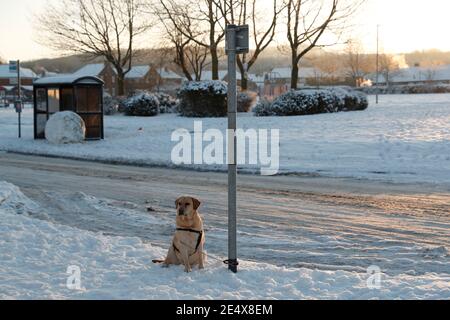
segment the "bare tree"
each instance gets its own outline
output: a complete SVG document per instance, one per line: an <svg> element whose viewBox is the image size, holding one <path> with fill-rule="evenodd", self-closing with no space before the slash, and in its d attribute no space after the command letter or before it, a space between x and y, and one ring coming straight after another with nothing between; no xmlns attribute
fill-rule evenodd
<svg viewBox="0 0 450 320"><path fill-rule="evenodd" d="M359 86L365 76L369 74L372 70L371 66L371 62L368 56L363 51L362 44L357 40L349 40L346 47L345 52L344 64L346 69L346 75L352 79L353 83L357 86Z"/></svg>
<svg viewBox="0 0 450 320"><path fill-rule="evenodd" d="M186 52L186 59L188 60L190 68L194 77L196 81L200 81L202 77L203 69L211 63L208 59L209 53L209 49L196 43L194 43L187 47Z"/></svg>
<svg viewBox="0 0 450 320"><path fill-rule="evenodd" d="M400 74L400 67L398 62L393 55L387 54L381 54L379 57L379 70L384 79L387 86L390 86L390 83L393 77Z"/></svg>
<svg viewBox="0 0 450 320"><path fill-rule="evenodd" d="M272 0L271 3L272 10L269 17L263 5L263 2L267 3L269 1L257 0L230 0L227 5L228 15L224 12L227 23L242 25L249 24L253 42L254 42L254 49L248 54L238 55L237 64L241 74L241 86L242 90L246 90L248 87L248 73L261 54L273 41L276 34L276 29L279 16L283 9L283 6L278 5L283 1ZM260 21L270 21L266 25L262 25Z"/></svg>
<svg viewBox="0 0 450 320"><path fill-rule="evenodd" d="M225 26L224 13L228 12L226 5L225 0L200 0L196 1L192 0L159 0L167 19L169 19L179 33L197 45L208 49L211 59L212 77L215 81L219 79L219 47L225 37Z"/></svg>
<svg viewBox="0 0 450 320"><path fill-rule="evenodd" d="M364 0L353 1L341 0L324 0L320 1L304 0L285 0L287 11L287 36L291 53L292 72L291 77L291 88L296 90L298 81L299 64L302 58L315 47L325 46L331 44L321 44L320 41L326 31L331 31L339 35L343 32L346 23Z"/></svg>
<svg viewBox="0 0 450 320"><path fill-rule="evenodd" d="M197 80L197 81L201 80L201 76L204 69L209 63L208 59L209 52L209 48L198 44L187 37L181 32L179 30L175 24L175 21L171 19L167 19L167 14L165 10L158 9L152 11L157 15L164 30L163 40L164 42L162 46L172 48L175 53L174 63L180 67L183 73L188 80L188 81ZM177 18L185 20L184 25L191 25L191 17L186 14L177 14Z"/></svg>
<svg viewBox="0 0 450 320"><path fill-rule="evenodd" d="M316 70L315 72L316 80L317 84L333 84L342 72L342 57L340 54L332 52L322 52L310 58L312 64Z"/></svg>
<svg viewBox="0 0 450 320"><path fill-rule="evenodd" d="M151 25L143 19L141 10L142 6L141 0L62 0L55 4L49 4L45 12L37 16L38 28L44 33L40 40L46 45L60 51L67 52L83 53L93 57L102 57L111 64L117 72L118 80L118 95L124 95L124 77L131 70L134 53L134 47L137 37L146 31Z"/></svg>

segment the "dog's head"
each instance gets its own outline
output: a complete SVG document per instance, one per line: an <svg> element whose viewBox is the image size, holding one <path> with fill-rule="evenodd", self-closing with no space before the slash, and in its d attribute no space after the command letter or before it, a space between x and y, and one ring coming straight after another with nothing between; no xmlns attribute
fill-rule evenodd
<svg viewBox="0 0 450 320"><path fill-rule="evenodd" d="M191 217L195 214L198 208L200 207L201 203L198 199L191 197L184 196L177 199L175 203L176 204L177 214L178 216L182 216Z"/></svg>

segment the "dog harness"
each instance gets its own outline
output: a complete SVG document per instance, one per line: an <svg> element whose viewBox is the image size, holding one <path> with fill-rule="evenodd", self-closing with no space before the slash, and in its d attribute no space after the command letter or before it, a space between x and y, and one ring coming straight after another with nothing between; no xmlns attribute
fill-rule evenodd
<svg viewBox="0 0 450 320"><path fill-rule="evenodd" d="M195 250L193 254L191 255L190 256L194 255L196 253L197 253L199 247L201 243L203 235L203 231L199 231L191 229L188 229L178 228L175 230L180 231L194 233L198 234L198 238ZM175 243L173 243L173 247L176 252L180 253L180 251L175 245Z"/></svg>

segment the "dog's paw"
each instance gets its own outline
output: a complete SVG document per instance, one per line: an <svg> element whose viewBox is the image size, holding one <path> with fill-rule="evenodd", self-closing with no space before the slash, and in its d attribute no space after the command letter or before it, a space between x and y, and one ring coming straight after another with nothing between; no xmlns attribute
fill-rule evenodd
<svg viewBox="0 0 450 320"><path fill-rule="evenodd" d="M191 273L192 271L192 269L190 268L185 268L185 272L187 273Z"/></svg>

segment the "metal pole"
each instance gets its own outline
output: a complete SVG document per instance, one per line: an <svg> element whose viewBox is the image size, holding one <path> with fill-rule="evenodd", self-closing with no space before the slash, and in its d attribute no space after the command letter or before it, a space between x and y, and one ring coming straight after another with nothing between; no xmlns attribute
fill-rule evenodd
<svg viewBox="0 0 450 320"><path fill-rule="evenodd" d="M376 63L376 104L380 103L379 102L379 91L378 93L379 87L379 25L377 25L377 44Z"/></svg>
<svg viewBox="0 0 450 320"><path fill-rule="evenodd" d="M21 138L21 110L22 106L21 99L21 85L20 66L20 60L17 60L17 78L18 82L17 87L18 85L17 93L18 97L17 98L17 102L15 103L20 103L20 108L18 114L18 137Z"/></svg>
<svg viewBox="0 0 450 320"><path fill-rule="evenodd" d="M228 150L228 232L228 256L229 270L235 273L237 272L237 230L236 226L237 222L236 214L237 208L237 194L236 190L237 174L237 141L236 137L237 115L237 91L236 68L236 26L228 24L227 29L228 70L228 131L229 135Z"/></svg>

